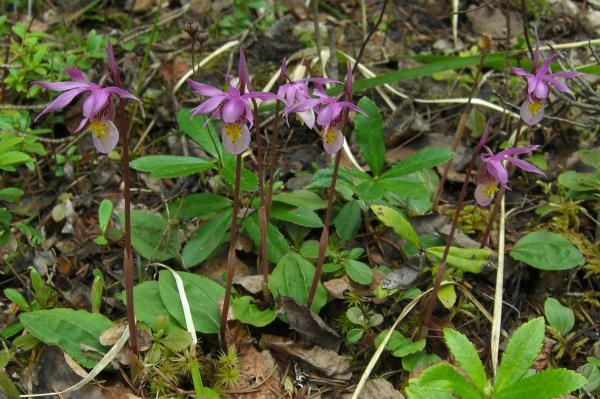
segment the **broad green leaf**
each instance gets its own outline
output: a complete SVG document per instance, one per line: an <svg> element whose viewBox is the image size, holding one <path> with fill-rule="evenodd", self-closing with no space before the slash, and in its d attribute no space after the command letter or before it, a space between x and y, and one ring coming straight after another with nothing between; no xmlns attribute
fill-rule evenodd
<svg viewBox="0 0 600 399"><path fill-rule="evenodd" d="M315 267L301 256L293 252L289 252L279 260L269 279L268 285L274 297L283 296L291 297L297 303L301 305L306 305L309 291L315 271ZM311 309L317 314L327 301L327 293L319 278L319 281Z"/></svg>
<svg viewBox="0 0 600 399"><path fill-rule="evenodd" d="M281 232L273 225L269 223L267 231L268 258L270 262L276 263L285 255L290 251L289 244L288 242ZM243 221L243 225L246 232L252 240L258 249L260 242L260 230L257 213L255 212Z"/></svg>
<svg viewBox="0 0 600 399"><path fill-rule="evenodd" d="M442 147L428 147L413 154L393 166L382 175L385 178L402 176L428 168L430 168L444 163L451 159L455 155L454 152Z"/></svg>
<svg viewBox="0 0 600 399"><path fill-rule="evenodd" d="M404 370L410 373L414 371L418 367L425 366L429 366L441 362L441 358L434 354L428 354L425 350L402 357L402 366Z"/></svg>
<svg viewBox="0 0 600 399"><path fill-rule="evenodd" d="M131 215L132 243L134 248L140 255L149 260L164 261L172 258L178 254L180 246L177 230L171 227L166 219L156 215L142 211L132 210ZM124 225L124 215L120 212L119 217L121 225Z"/></svg>
<svg viewBox="0 0 600 399"><path fill-rule="evenodd" d="M356 140L360 148L362 156L370 168L373 175L378 176L382 171L385 159L385 147L383 135L383 122L381 114L376 104L367 97L362 97L357 105L368 115L364 116L358 112L356 116L355 129Z"/></svg>
<svg viewBox="0 0 600 399"><path fill-rule="evenodd" d="M409 386L406 391L408 395L409 399L453 399L457 398L464 399L483 399L482 394L450 365L446 363L439 363L425 370L418 378L409 380Z"/></svg>
<svg viewBox="0 0 600 399"><path fill-rule="evenodd" d="M321 198L315 193L311 191L302 189L290 192L284 192L277 194L273 195L273 202L278 202L298 207L304 207L312 210L316 210L323 209L327 207L327 201Z"/></svg>
<svg viewBox="0 0 600 399"><path fill-rule="evenodd" d="M141 172L149 172L152 178L170 178L186 176L201 172L214 167L214 163L200 158L187 156L169 155L148 155L136 159L130 162L130 167Z"/></svg>
<svg viewBox="0 0 600 399"><path fill-rule="evenodd" d="M20 399L20 391L16 388L15 384L10 377L3 372L0 371L0 393L5 394L7 399Z"/></svg>
<svg viewBox="0 0 600 399"><path fill-rule="evenodd" d="M542 347L544 336L544 320L541 316L525 323L514 332L509 340L505 351L500 363L494 383L494 391L499 392L520 379L526 374L536 359Z"/></svg>
<svg viewBox="0 0 600 399"><path fill-rule="evenodd" d="M249 296L242 296L233 299L232 304L233 315L238 320L243 323L252 325L256 327L263 327L271 323L276 317L275 312L271 309L260 310L257 305L252 303L253 298Z"/></svg>
<svg viewBox="0 0 600 399"><path fill-rule="evenodd" d="M427 187L417 176L408 176L380 178L377 182L384 194L392 193L402 199L405 200L428 201L430 197Z"/></svg>
<svg viewBox="0 0 600 399"><path fill-rule="evenodd" d="M370 285L373 280L373 272L371 268L366 264L362 262L352 259L344 259L344 265L346 273L352 281L362 285Z"/></svg>
<svg viewBox="0 0 600 399"><path fill-rule="evenodd" d="M600 368L597 364L587 363L584 365L577 369L588 381L585 387L586 391L592 392L596 391L600 386Z"/></svg>
<svg viewBox="0 0 600 399"><path fill-rule="evenodd" d="M353 200L346 203L342 208L335 219L334 222L336 229L338 235L342 241L347 241L353 238L361 224L362 218L361 209L357 200Z"/></svg>
<svg viewBox="0 0 600 399"><path fill-rule="evenodd" d="M384 183L381 179L377 180L369 177L368 179L361 182L353 187L354 192L357 194L360 199L367 202L371 202L379 200L383 197L384 193L388 190Z"/></svg>
<svg viewBox="0 0 600 399"><path fill-rule="evenodd" d="M149 281L139 284L134 287L134 305L135 316L137 320L145 322L154 332L158 332L157 321L157 317L162 316L167 317L169 321L168 327L166 332L171 332L177 329L183 328L169 313L162 300L159 290L159 283L156 281Z"/></svg>
<svg viewBox="0 0 600 399"><path fill-rule="evenodd" d="M460 270L472 273L479 273L491 255L491 252L487 249L450 247L449 254L446 261L447 265L454 267ZM435 257L437 262L441 261L445 247L443 246L438 246L436 247L430 247L426 249L426 253Z"/></svg>
<svg viewBox="0 0 600 399"><path fill-rule="evenodd" d="M8 188L0 189L0 200L3 200L9 202L13 202L20 198L24 194L23 190L20 189L15 187L10 187Z"/></svg>
<svg viewBox="0 0 600 399"><path fill-rule="evenodd" d="M307 240L309 241L305 241L299 249L299 254L301 255L305 258L309 260L314 260L318 258L319 242L315 240Z"/></svg>
<svg viewBox="0 0 600 399"><path fill-rule="evenodd" d="M180 202L176 203L169 208L172 216L177 216L185 220L195 218L204 218L215 213L220 212L232 206L232 201L224 196L206 192L208 193L199 193L188 195Z"/></svg>
<svg viewBox="0 0 600 399"><path fill-rule="evenodd" d="M214 158L221 158L223 153L223 147L221 143L220 138L216 130L210 121L207 124L206 116L202 115L196 116L192 116L191 109L183 108L177 113L177 121L181 129L207 153Z"/></svg>
<svg viewBox="0 0 600 399"><path fill-rule="evenodd" d="M564 270L571 269L584 264L585 260L582 254L574 245L561 235L546 231L537 231L528 234L520 239L513 247L509 255L514 259L525 263L533 267L544 270Z"/></svg>
<svg viewBox="0 0 600 399"><path fill-rule="evenodd" d="M418 352L424 349L426 344L425 338L414 341L404 336L398 331L394 330L386 345L386 349L390 351L394 357L404 357ZM374 342L375 347L378 348L390 329L386 329L379 333Z"/></svg>
<svg viewBox="0 0 600 399"><path fill-rule="evenodd" d="M450 350L454 358L459 365L466 373L474 385L482 392L485 388L488 382L484 367L474 345L470 342L466 336L455 330L447 328L443 331L446 344Z"/></svg>
<svg viewBox="0 0 600 399"><path fill-rule="evenodd" d="M258 187L258 177L251 171L247 169L242 165L240 177L240 189L243 191L253 192L257 191ZM235 157L225 160L224 167L219 170L221 174L229 186L234 187L235 183L236 163Z"/></svg>
<svg viewBox="0 0 600 399"><path fill-rule="evenodd" d="M218 333L220 324L220 312L218 303L223 300L225 293L224 287L209 279L196 274L184 272L177 272L183 281L187 298L190 305L192 317L196 331L208 334L211 333ZM160 296L165 306L169 312L182 326L186 325L182 306L175 280L171 272L167 270L162 270L159 274L159 288Z"/></svg>
<svg viewBox="0 0 600 399"><path fill-rule="evenodd" d="M395 233L418 248L421 246L419 236L410 223L399 210L392 207L380 205L372 205L371 208L377 217L387 226L393 229Z"/></svg>
<svg viewBox="0 0 600 399"><path fill-rule="evenodd" d="M99 220L99 226L101 231L104 232L109 224L113 209L113 204L111 200L107 199L103 199L100 204L98 212Z"/></svg>
<svg viewBox="0 0 600 399"><path fill-rule="evenodd" d="M365 323L364 315L361 309L357 306L352 306L346 310L346 316L350 322L351 322L357 325L364 325Z"/></svg>
<svg viewBox="0 0 600 399"><path fill-rule="evenodd" d="M24 163L32 161L31 157L25 153L18 151L9 151L4 153L0 153L0 168L9 171L13 171L15 170L13 166Z"/></svg>
<svg viewBox="0 0 600 399"><path fill-rule="evenodd" d="M100 344L99 339L101 334L112 326L112 322L106 317L98 313L90 313L85 311L62 308L57 308L49 310L42 310L20 314L20 320L31 335L48 345L57 345L82 366L90 368L95 366L98 360L87 355L88 351L82 350L82 345L92 347L103 353L107 350Z"/></svg>
<svg viewBox="0 0 600 399"><path fill-rule="evenodd" d="M226 209L217 216L199 227L192 237L186 243L182 252L183 265L186 269L198 265L208 258L221 244L224 240L231 225L232 213L232 209Z"/></svg>
<svg viewBox="0 0 600 399"><path fill-rule="evenodd" d="M517 398L536 399L554 399L570 393L584 386L587 382L586 378L574 371L563 369L548 369L526 378L516 380L511 384L503 388L495 390L494 399L513 399Z"/></svg>
<svg viewBox="0 0 600 399"><path fill-rule="evenodd" d="M323 226L321 219L315 212L308 208L304 207L291 207L284 205L274 204L271 210L271 218L292 223L301 226L313 228L319 228Z"/></svg>
<svg viewBox="0 0 600 399"><path fill-rule="evenodd" d="M549 324L557 330L564 337L571 331L575 323L575 317L573 312L569 307L563 306L556 298L547 298L544 304L544 312Z"/></svg>

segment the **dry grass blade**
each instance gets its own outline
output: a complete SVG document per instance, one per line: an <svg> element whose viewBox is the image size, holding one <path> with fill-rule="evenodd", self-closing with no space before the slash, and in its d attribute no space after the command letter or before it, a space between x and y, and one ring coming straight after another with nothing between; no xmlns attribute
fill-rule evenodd
<svg viewBox="0 0 600 399"><path fill-rule="evenodd" d="M500 210L499 227L498 262L494 300L493 319L492 323L491 340L490 348L492 357L492 366L494 374L495 375L497 369L499 353L499 348L501 329L502 308L503 298L504 259L505 241L505 196L501 200Z"/></svg>
<svg viewBox="0 0 600 399"><path fill-rule="evenodd" d="M373 355L362 375L353 394L351 399L358 399L362 390L368 379L373 369L377 363L387 344L397 326L417 304L420 300L432 291L432 287L411 301L402 311L392 326ZM443 282L441 286L451 284L451 282Z"/></svg>

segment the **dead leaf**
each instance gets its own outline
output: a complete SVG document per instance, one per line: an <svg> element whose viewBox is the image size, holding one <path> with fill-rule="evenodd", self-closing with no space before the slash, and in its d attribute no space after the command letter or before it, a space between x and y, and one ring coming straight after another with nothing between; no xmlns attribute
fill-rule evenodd
<svg viewBox="0 0 600 399"><path fill-rule="evenodd" d="M260 343L261 347L270 349L278 354L303 363L326 377L333 378L344 381L348 381L352 378L351 363L346 357L339 355L334 351L315 346L308 348L287 338L267 334L263 334Z"/></svg>
<svg viewBox="0 0 600 399"><path fill-rule="evenodd" d="M334 297L340 299L344 299L344 293L347 291L353 291L353 288L347 276L342 276L344 277L332 279L325 282L323 284L327 291Z"/></svg>
<svg viewBox="0 0 600 399"><path fill-rule="evenodd" d="M380 379L369 380L366 382L358 398L359 399L403 399L405 398L403 394L394 388L392 384L385 379L379 378ZM343 396L343 399L351 399L353 394L347 394Z"/></svg>
<svg viewBox="0 0 600 399"><path fill-rule="evenodd" d="M278 383L280 376L277 370L277 366L268 350L260 352L253 346L248 345L240 353L239 369L242 375L247 378L247 382L230 391L231 393L223 391L223 399L274 399L280 397L283 393L282 386Z"/></svg>
<svg viewBox="0 0 600 399"><path fill-rule="evenodd" d="M221 284L223 284L222 276L227 272L227 255L221 255L209 260L202 265L202 267L197 270L197 273L213 280ZM234 276L244 276L249 274L249 269L247 265L235 256L234 263Z"/></svg>
<svg viewBox="0 0 600 399"><path fill-rule="evenodd" d="M401 268L393 270L385 277L382 283L382 287L386 289L406 289L414 287L414 285L419 276L419 272L411 267L406 266Z"/></svg>
<svg viewBox="0 0 600 399"><path fill-rule="evenodd" d="M243 288L251 294L255 295L262 292L262 284L264 280L263 275L253 275L249 276L234 276L233 280L233 284L241 286Z"/></svg>
<svg viewBox="0 0 600 399"><path fill-rule="evenodd" d="M332 329L315 313L307 307L299 305L290 297L281 297L282 308L286 315L288 322L290 328L296 331L306 338L308 342L315 343L324 348L337 351L341 343L341 338L338 333Z"/></svg>

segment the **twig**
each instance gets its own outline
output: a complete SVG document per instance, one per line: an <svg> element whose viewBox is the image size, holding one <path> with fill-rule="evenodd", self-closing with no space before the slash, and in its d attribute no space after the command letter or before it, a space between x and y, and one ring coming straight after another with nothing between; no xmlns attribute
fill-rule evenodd
<svg viewBox="0 0 600 399"><path fill-rule="evenodd" d="M384 0L379 16L377 21L364 40L363 40L352 71L353 75L360 63L365 50L366 46L377 29L383 18L388 1L389 0Z"/></svg>
<svg viewBox="0 0 600 399"><path fill-rule="evenodd" d="M317 50L317 56L318 62L321 62L321 45L320 34L319 11L319 5L318 0L312 0L311 3L312 3L313 19L314 28L315 42ZM326 66L322 66L323 68Z"/></svg>
<svg viewBox="0 0 600 399"><path fill-rule="evenodd" d="M498 253L498 265L496 275L496 281L494 297L493 320L492 324L490 348L492 357L492 367L495 376L497 370L501 329L502 313L503 295L503 291L505 248L505 197L502 196L500 210L499 236Z"/></svg>

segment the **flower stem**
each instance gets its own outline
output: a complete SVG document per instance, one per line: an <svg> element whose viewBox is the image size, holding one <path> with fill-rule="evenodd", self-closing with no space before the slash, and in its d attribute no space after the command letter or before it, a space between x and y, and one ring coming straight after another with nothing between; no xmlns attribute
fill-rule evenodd
<svg viewBox="0 0 600 399"><path fill-rule="evenodd" d="M485 58L489 51L489 47L485 47L481 50L482 52L472 87L466 104L460 117L458 125L455 132L454 140L452 146L452 151L456 151L457 148L462 138L466 124L468 116L472 108L471 103L477 89L479 85L479 81L483 65ZM437 209L440 200L444 190L444 186L450 169L452 165L452 158L445 165L441 176L439 185L433 201L433 208Z"/></svg>
<svg viewBox="0 0 600 399"><path fill-rule="evenodd" d="M126 118L125 103L125 99L119 97L119 117L120 131L123 149L122 163L124 210L124 260L123 264L124 270L124 285L126 293L126 308L128 325L130 337L129 340L132 351L137 358L139 356L137 342L137 337L134 306L133 286L134 280L134 271L131 240L131 218L130 214L131 204L130 184L129 161L128 126ZM114 82L119 88L123 89L122 81L118 72L114 69L112 72Z"/></svg>
<svg viewBox="0 0 600 399"><path fill-rule="evenodd" d="M220 342L222 347L226 349L226 336L227 320L233 281L235 253L235 247L237 239L237 231L238 227L237 222L237 216L239 212L240 202L241 159L241 154L237 154L236 159L236 168L234 194L234 198L232 220L230 230L230 237L227 260L227 278L225 294L221 316L220 327Z"/></svg>
<svg viewBox="0 0 600 399"><path fill-rule="evenodd" d="M487 244L494 223L500 208L500 204L503 197L506 191L504 187L501 187L496 198L484 233L480 242L480 248L484 248ZM515 136L512 147L516 147L520 138L523 124L522 119L519 119L517 125ZM508 173L512 172L512 164L508 164Z"/></svg>
<svg viewBox="0 0 600 399"><path fill-rule="evenodd" d="M435 276L433 289L430 295L426 311L424 325L428 328L430 327L433 310L440 287L445 269L448 256L451 245L452 245L458 222L462 210L467 189L477 156L479 155L481 149L482 143L478 144L473 153L466 170L465 177L459 196L452 222L450 231L446 241L446 245L437 272Z"/></svg>
<svg viewBox="0 0 600 399"><path fill-rule="evenodd" d="M312 305L322 270L329 237L329 229L332 212L332 208L337 178L342 154L341 155L341 149L336 153L333 172L330 186L328 192L328 199L325 219L322 232L319 243L319 250L315 273L311 285L307 300L307 307L310 309Z"/></svg>
<svg viewBox="0 0 600 399"><path fill-rule="evenodd" d="M255 99L252 100L254 111L254 119L256 130L257 164L259 184L259 198L260 204L258 213L259 219L260 242L259 245L259 262L263 277L263 284L262 286L265 299L269 298L268 285L269 268L268 261L267 233L268 229L268 220L266 210L266 203L264 183L264 161L263 140L261 132L260 116L257 103Z"/></svg>

